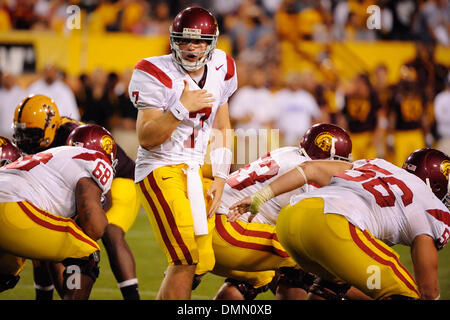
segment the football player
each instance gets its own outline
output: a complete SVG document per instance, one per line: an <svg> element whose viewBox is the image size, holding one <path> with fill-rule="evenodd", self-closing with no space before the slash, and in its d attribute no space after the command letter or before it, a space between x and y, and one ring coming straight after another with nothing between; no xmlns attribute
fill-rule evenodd
<svg viewBox="0 0 450 320"><path fill-rule="evenodd" d="M308 193L295 196L280 213L276 225L276 231L280 242L293 259L306 271L313 273L325 281L323 291L331 292L342 285L352 285L374 299L439 299L438 268L438 250L442 249L448 241L450 234L448 222L450 202L449 186L450 157L437 150L428 148L415 151L406 159L402 169L382 159L367 159L349 163L341 161L307 161L284 174L259 191L230 207L229 218L232 222L246 211L256 214L268 199L312 182L322 187ZM399 256L390 246L397 244L411 246L411 255L415 277L400 263Z"/></svg>
<svg viewBox="0 0 450 320"><path fill-rule="evenodd" d="M1 167L11 162L13 162L18 159L21 155L20 151L14 143L6 137L2 136L0 136L0 167Z"/></svg>
<svg viewBox="0 0 450 320"><path fill-rule="evenodd" d="M169 264L156 299L190 299L194 275L201 276L214 267L214 253L212 247L213 214L218 207L232 159L232 153L226 140L226 132L230 127L228 99L237 88L236 64L226 53L216 48L219 32L216 20L211 13L200 7L188 7L178 14L170 27L170 38L171 54L143 59L136 64L129 86L129 95L138 112L137 121L137 132L140 145L136 164L135 179L143 205L147 212L158 243L166 255ZM203 190L200 167L203 163L211 133L216 134L211 147L211 161L214 180L206 194ZM213 197L208 213L204 201L208 194Z"/></svg>
<svg viewBox="0 0 450 320"><path fill-rule="evenodd" d="M110 265L124 299L129 300L139 300L138 284L136 274L134 257L125 239L125 234L134 222L140 206L134 186L134 163L118 145L117 147L117 159L118 163L111 188L112 206L107 211L108 225L102 239L109 258ZM29 95L16 107L13 124L14 132L13 138L20 150L25 153L30 154L41 152L54 147L65 145L69 134L82 123L66 117L60 117L57 106L51 98L43 95ZM34 260L36 299L51 299L53 294L53 287L48 276L47 267Z"/></svg>
<svg viewBox="0 0 450 320"><path fill-rule="evenodd" d="M286 147L271 151L268 155L257 160L229 175L216 217L216 227L213 233L213 245L216 261L213 273L227 277L226 281L217 294L215 298L226 299L253 299L259 293L267 289L275 274L274 270L281 271L277 295L281 299L304 298L309 287L313 284L314 276L306 273L299 269L280 244L275 231L275 224L280 210L289 203L291 197L316 188L314 184L310 184L273 198L266 202L261 208L258 215L253 216L248 212L243 215L235 222L229 222L226 215L233 204L244 196L249 196L267 185L280 176L304 162L313 159L326 159L352 161L352 143L349 136L345 130L336 125L323 123L314 125L306 132L300 143L300 147ZM236 276L236 270L248 272L241 272Z"/></svg>
<svg viewBox="0 0 450 320"><path fill-rule="evenodd" d="M87 125L78 128L76 133L71 140L72 144L83 145L83 147L63 146L49 149L44 152L22 157L0 168L0 185L5 186L0 193L0 275L1 291L14 287L19 279L19 275L25 259L61 262L67 267L63 277L63 299L88 299L93 284L98 276L99 247L96 241L102 237L108 222L102 206L102 198L110 189L112 183L116 161L117 148L114 140L107 130L95 125ZM11 264L10 254L16 256L15 264Z"/></svg>

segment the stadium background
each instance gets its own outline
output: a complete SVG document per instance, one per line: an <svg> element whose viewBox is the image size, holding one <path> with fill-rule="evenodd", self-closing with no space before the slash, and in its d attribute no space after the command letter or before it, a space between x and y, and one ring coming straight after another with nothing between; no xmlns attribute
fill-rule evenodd
<svg viewBox="0 0 450 320"><path fill-rule="evenodd" d="M253 0L176 1L130 0L0 0L0 117L11 120L15 105L4 105L5 101L10 101L13 87L26 96L29 85L56 70L58 79L68 87L77 103L82 121L98 123L111 130L118 142L132 158L136 157L137 141L135 133L136 112L129 101L127 88L133 67L141 58L169 53L168 28L174 16L180 9L193 4L199 4L212 11L218 19L221 33L218 46L237 61L239 88L230 101L230 111L233 116L233 108L255 108L261 113L263 107L238 105L232 101L242 88L256 88L256 75L261 76L259 86L273 96L288 86L309 92L320 109L320 114L307 119L309 124L319 121L335 122L348 128L348 123L343 111L348 100L360 87L358 80L363 76L368 80L365 84L377 99L380 112L374 114L375 120L384 125L366 130L372 137L377 156L391 160L396 156L391 137L397 130L388 124L389 115L393 112L390 98L395 95L399 83L406 80L420 97L421 107L416 117L427 145L436 147L439 140L445 138L439 131L439 115L433 114L436 95L445 91L450 61L450 6L447 1L380 1L352 0L347 1ZM156 295L166 264L165 258L155 242L145 213L141 210L136 222L126 236L135 257L142 299L153 299ZM107 257L102 255L101 274L92 292L91 299L122 299L108 264ZM28 264L16 289L1 294L0 299L34 299L31 262ZM450 253L447 247L440 254L439 277L442 299L450 299ZM193 299L211 299L224 280L214 275L207 275L200 286L193 293ZM276 111L277 105L272 103L264 113L274 115L257 124L255 128L278 129L283 122L283 113ZM367 8L375 3L381 10L381 28L372 30L367 28ZM71 5L77 5L80 10L79 29L67 29L67 23L73 12L66 9ZM412 271L408 247L395 246L407 268ZM283 130L277 142L269 141L266 149L287 145ZM233 128L248 127L249 119L232 117ZM273 299L272 293L265 293L257 299ZM8 131L0 126L0 135L10 135ZM252 161L257 155L248 154L246 161ZM248 91L256 96L260 90Z"/></svg>

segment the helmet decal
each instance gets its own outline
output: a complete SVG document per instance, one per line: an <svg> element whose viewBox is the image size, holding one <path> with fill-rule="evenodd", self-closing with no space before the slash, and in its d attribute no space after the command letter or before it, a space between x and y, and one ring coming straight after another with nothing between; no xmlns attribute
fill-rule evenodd
<svg viewBox="0 0 450 320"><path fill-rule="evenodd" d="M333 136L331 133L327 132L322 132L315 138L314 143L322 150L326 152L329 152L331 148L332 144Z"/></svg>
<svg viewBox="0 0 450 320"><path fill-rule="evenodd" d="M113 150L114 144L114 142L110 136L106 135L105 135L103 136L102 136L100 144L101 144L101 146L105 151L107 155L110 155Z"/></svg>
<svg viewBox="0 0 450 320"><path fill-rule="evenodd" d="M440 170L446 178L448 180L449 180L450 168L450 162L449 160L445 160L441 163L440 168Z"/></svg>
<svg viewBox="0 0 450 320"><path fill-rule="evenodd" d="M7 142L4 138L0 137L0 147L5 146L3 145L7 145Z"/></svg>

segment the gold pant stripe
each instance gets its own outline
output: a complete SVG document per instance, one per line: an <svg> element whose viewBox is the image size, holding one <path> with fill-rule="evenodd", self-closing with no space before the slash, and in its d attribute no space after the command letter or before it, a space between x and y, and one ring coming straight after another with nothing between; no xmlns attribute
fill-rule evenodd
<svg viewBox="0 0 450 320"><path fill-rule="evenodd" d="M419 295L416 284L409 273L406 268L401 265L396 256L389 251L384 249L378 242L374 241L370 235L366 231L362 231L366 239L375 247L381 251L389 257L395 259L397 263L391 261L384 258L363 242L358 233L356 228L353 224L349 223L350 234L351 234L353 240L361 250L362 250L368 255L379 263L390 267L398 278L411 290L415 292ZM407 273L409 280L402 272L402 271Z"/></svg>
<svg viewBox="0 0 450 320"><path fill-rule="evenodd" d="M55 231L66 232L70 234L77 239L88 244L97 250L101 250L100 249L97 243L93 241L89 238L84 236L84 232L70 219L56 216L52 215L47 212L42 210L27 202L27 204L31 205L34 210L30 210L22 201L17 203L24 213L34 222L39 225L44 227ZM55 224L43 219L41 215L47 218L49 218L57 222L59 221L64 222L65 225Z"/></svg>
<svg viewBox="0 0 450 320"><path fill-rule="evenodd" d="M249 230L242 227L238 221L230 223L224 223L225 215L216 215L216 229L221 237L230 244L239 247L268 252L284 258L290 257L283 249L275 247L273 244L273 239L276 239L276 235L277 234L263 231ZM263 243L256 243L251 241L251 239L258 239L263 241ZM234 236L233 232L237 232L240 236Z"/></svg>
<svg viewBox="0 0 450 320"><path fill-rule="evenodd" d="M175 265L181 265L182 263L177 254L169 239L168 234L165 229L161 217L157 208L153 200L147 187L145 182L150 183L148 177L138 183L147 201L151 208L151 210L158 226L162 239L170 255L172 260Z"/></svg>

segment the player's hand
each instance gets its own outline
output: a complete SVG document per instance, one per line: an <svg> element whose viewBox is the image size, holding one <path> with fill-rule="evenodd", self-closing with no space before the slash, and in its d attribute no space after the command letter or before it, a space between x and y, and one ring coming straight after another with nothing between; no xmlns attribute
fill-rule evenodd
<svg viewBox="0 0 450 320"><path fill-rule="evenodd" d="M251 197L247 197L242 200L232 205L229 209L229 211L227 215L227 219L229 222L233 222L237 220L241 215L247 212L249 212L249 210L251 203L252 202ZM253 219L254 215L250 215L249 222Z"/></svg>
<svg viewBox="0 0 450 320"><path fill-rule="evenodd" d="M190 112L194 112L204 108L212 108L212 103L216 100L212 97L213 95L205 90L189 90L189 84L187 80L184 80L184 84L185 86L181 96L180 101L186 109Z"/></svg>
<svg viewBox="0 0 450 320"><path fill-rule="evenodd" d="M221 178L215 178L210 187L207 193L210 198L211 196L212 200L211 205L209 210L208 213L208 218L211 218L219 207L225 184L226 180Z"/></svg>

